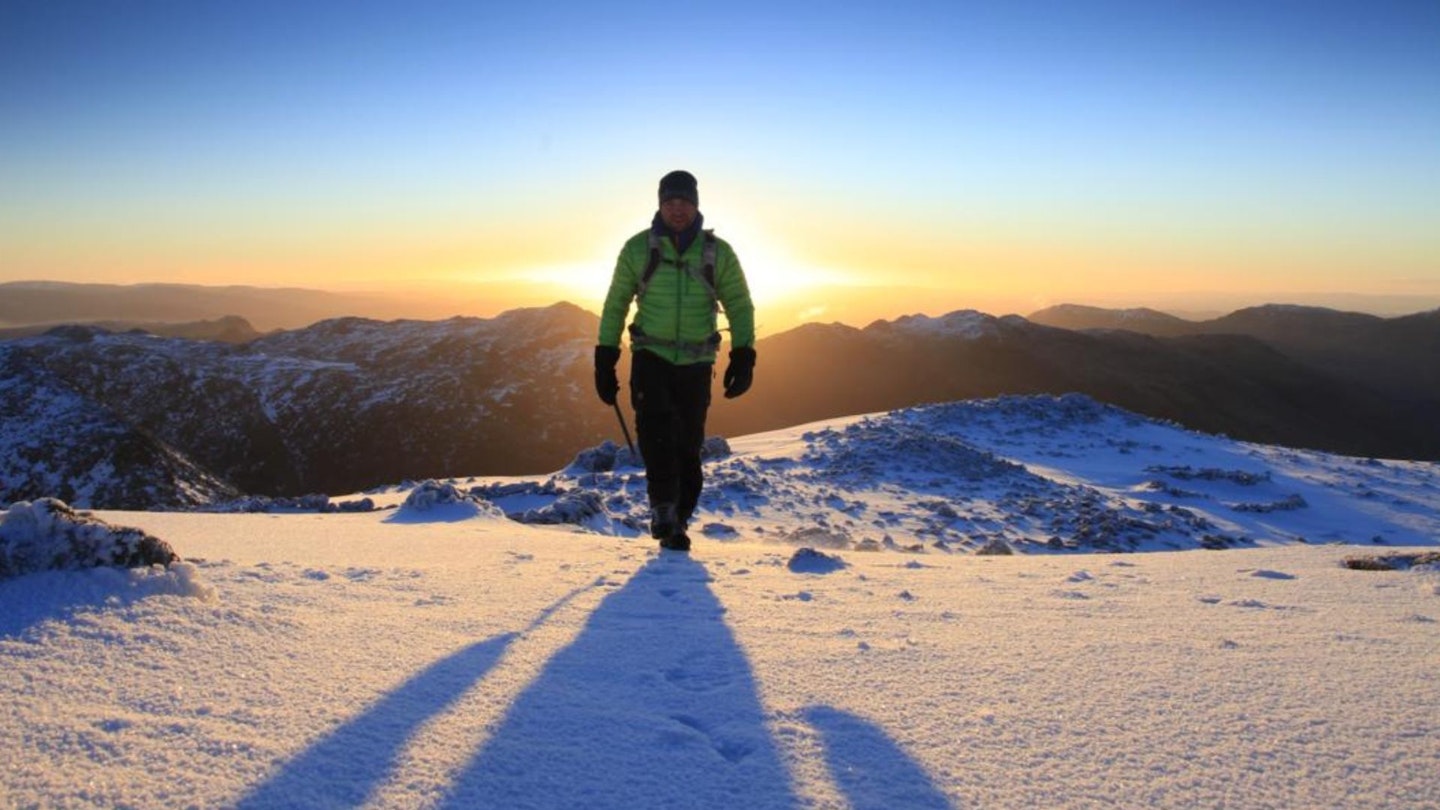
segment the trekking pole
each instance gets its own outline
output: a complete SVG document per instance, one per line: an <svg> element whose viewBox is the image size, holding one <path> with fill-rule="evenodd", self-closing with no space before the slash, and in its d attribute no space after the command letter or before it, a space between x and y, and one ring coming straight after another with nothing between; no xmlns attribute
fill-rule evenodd
<svg viewBox="0 0 1440 810"><path fill-rule="evenodd" d="M639 458L632 441L628 427L620 407L617 401L613 406L621 427L629 450L633 459Z"/></svg>

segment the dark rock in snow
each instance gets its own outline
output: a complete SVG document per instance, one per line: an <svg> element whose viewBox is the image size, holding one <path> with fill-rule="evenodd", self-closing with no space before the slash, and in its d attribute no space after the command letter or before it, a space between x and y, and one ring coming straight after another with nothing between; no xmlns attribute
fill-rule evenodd
<svg viewBox="0 0 1440 810"><path fill-rule="evenodd" d="M480 511L499 511L496 507L460 489L453 484L427 480L417 485L409 494L401 507L401 512L424 512L438 507L461 504L465 504L479 506L483 504L486 509Z"/></svg>
<svg viewBox="0 0 1440 810"><path fill-rule="evenodd" d="M821 574L833 573L849 566L839 555L831 555L809 547L802 547L794 552L787 565L789 570L796 573Z"/></svg>
<svg viewBox="0 0 1440 810"><path fill-rule="evenodd" d="M133 568L154 565L169 565L180 558L167 543L136 528L117 527L90 515L78 513L63 502L51 497L31 502L20 502L12 505L0 518L0 579L49 570L72 570L99 567Z"/></svg>
<svg viewBox="0 0 1440 810"><path fill-rule="evenodd" d="M1009 544L1000 538L993 538L974 553L980 556L1000 556L1013 555L1014 551Z"/></svg>
<svg viewBox="0 0 1440 810"><path fill-rule="evenodd" d="M629 447L622 447L608 440L601 444L581 451L565 469L565 473L573 475L598 472L609 472L624 467L643 468L643 462L638 458L638 454L632 455Z"/></svg>
<svg viewBox="0 0 1440 810"><path fill-rule="evenodd" d="M599 492L584 490L563 493L550 505L526 511L514 519L521 523L543 525L580 524L588 518L604 513L603 498Z"/></svg>

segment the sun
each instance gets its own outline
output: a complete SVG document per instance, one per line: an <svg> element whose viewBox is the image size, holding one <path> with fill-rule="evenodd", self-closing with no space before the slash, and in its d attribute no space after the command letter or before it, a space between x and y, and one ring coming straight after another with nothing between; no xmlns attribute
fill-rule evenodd
<svg viewBox="0 0 1440 810"><path fill-rule="evenodd" d="M820 287L849 284L847 277L841 273L801 262L785 251L766 243L758 242L741 247L733 243L741 263L752 299L769 303L781 301L789 303L802 302L807 291ZM551 289L566 300L582 305L593 304L597 310L603 302L613 269L608 263L555 264L528 269L523 275L509 277L514 281Z"/></svg>
<svg viewBox="0 0 1440 810"><path fill-rule="evenodd" d="M847 275L835 270L817 266L802 259L783 245L766 237L763 233L736 226L732 244L741 263L752 298L757 303L803 305L808 294L817 289L853 283Z"/></svg>

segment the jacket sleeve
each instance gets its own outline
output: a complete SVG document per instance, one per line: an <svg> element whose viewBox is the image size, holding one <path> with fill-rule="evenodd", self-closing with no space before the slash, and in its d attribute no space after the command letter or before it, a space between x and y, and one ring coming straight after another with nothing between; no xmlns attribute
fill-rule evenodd
<svg viewBox="0 0 1440 810"><path fill-rule="evenodd" d="M642 268L635 265L633 239L624 246L619 254L602 310L597 343L604 346L619 347L624 327L639 279Z"/></svg>
<svg viewBox="0 0 1440 810"><path fill-rule="evenodd" d="M717 256L716 281L717 295L724 309L730 330L732 347L753 347L755 340L755 325L754 308L744 273L737 256L727 242Z"/></svg>

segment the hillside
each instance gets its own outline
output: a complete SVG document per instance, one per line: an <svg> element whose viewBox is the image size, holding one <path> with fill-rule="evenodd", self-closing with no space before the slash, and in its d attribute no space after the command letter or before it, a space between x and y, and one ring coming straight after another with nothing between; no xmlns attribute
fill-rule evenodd
<svg viewBox="0 0 1440 810"><path fill-rule="evenodd" d="M921 403L1012 394L1079 392L1142 414L1256 441L1383 457L1440 458L1440 433L1427 409L1413 399L1374 390L1358 381L1300 361L1255 338L1223 334L1157 338L1130 332L1080 332L1037 325L1017 316L998 318L974 312L876 323L862 330L839 325L809 325L761 342L756 389L715 419L733 433L746 433L781 425ZM1418 373L1424 363L1417 357L1410 358Z"/></svg>
<svg viewBox="0 0 1440 810"><path fill-rule="evenodd" d="M600 410L573 407L591 387L590 360L595 316L564 305L543 310L520 310L492 319L381 322L342 318L236 346L76 327L0 344L0 391L10 396L0 447L29 449L0 457L0 501L53 495L47 475L67 482L106 474L121 497L82 501L111 507L182 506L192 501L163 492L152 495L141 480L150 473L130 455L94 459L99 421L83 414L105 414L106 430L124 430L136 442L166 447L224 486L248 493L275 495L346 491L404 478L531 471L555 465L603 431L613 417ZM48 409L36 405L38 385L62 391L78 403L74 408ZM194 489L187 480L175 480L172 490Z"/></svg>
<svg viewBox="0 0 1440 810"><path fill-rule="evenodd" d="M244 494L286 496L353 491L397 480L469 475L528 474L559 467L579 448L621 435L613 413L594 399L591 360L597 318L578 308L564 304L481 319L384 322L355 318L336 319L234 345L78 326L53 329L43 335L0 342L0 503L57 494L86 508L186 507ZM912 316L859 328L813 324L760 341L756 387L741 400L715 399L708 431L731 437L857 413L1008 394L1082 394L1152 417L1249 440L1386 458L1440 459L1440 430L1429 401L1373 387L1317 363L1302 362L1257 338L1226 333L1158 339L1128 331L1078 332L964 311L937 318ZM1418 353L1389 358L1390 367L1416 381L1436 373ZM1406 321L1423 347L1428 322Z"/></svg>

